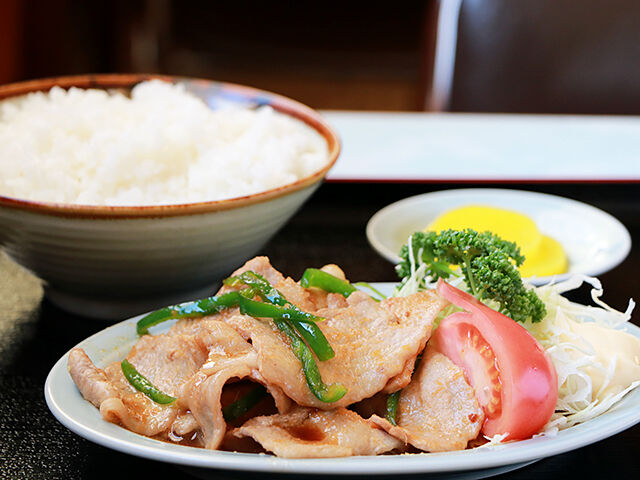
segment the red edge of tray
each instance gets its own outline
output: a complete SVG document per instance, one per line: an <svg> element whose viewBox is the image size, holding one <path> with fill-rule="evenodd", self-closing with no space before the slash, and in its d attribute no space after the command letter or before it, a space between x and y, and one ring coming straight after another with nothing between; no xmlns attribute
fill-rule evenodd
<svg viewBox="0 0 640 480"><path fill-rule="evenodd" d="M511 179L497 178L493 179L489 178L485 179L451 178L351 178L326 178L324 182L331 183L411 183L415 184L420 183L428 183L443 184L447 183L466 184L520 184L524 183L545 184L578 184L582 183L593 184L633 184L640 183L640 178L615 178L597 179L593 178L577 179L566 178L554 179L517 178Z"/></svg>

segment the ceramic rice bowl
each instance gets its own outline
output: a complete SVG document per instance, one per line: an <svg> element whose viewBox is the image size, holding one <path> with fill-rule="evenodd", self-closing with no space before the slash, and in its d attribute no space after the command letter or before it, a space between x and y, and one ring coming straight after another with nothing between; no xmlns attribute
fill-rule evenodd
<svg viewBox="0 0 640 480"><path fill-rule="evenodd" d="M284 97L251 88L211 81L142 75L98 75L39 80L0 87L0 100L35 91L48 91L52 86L115 89L129 89L139 82L153 78L184 84L187 90L202 98L213 109L218 101L240 103L249 107L268 104L278 111L297 118L313 128L327 141L329 156L327 163L322 169L296 182L252 195L216 201L174 205L117 207L62 204L29 201L0 196L0 243L11 258L34 273L45 282L45 292L51 301L65 309L88 317L116 319L186 300L211 295L222 277L251 257L278 231L315 190L336 161L340 148L337 136L317 112L299 103Z"/></svg>

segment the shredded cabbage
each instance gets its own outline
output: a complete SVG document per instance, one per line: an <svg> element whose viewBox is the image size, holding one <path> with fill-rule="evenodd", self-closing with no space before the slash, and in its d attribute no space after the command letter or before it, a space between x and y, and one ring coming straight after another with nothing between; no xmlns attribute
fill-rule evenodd
<svg viewBox="0 0 640 480"><path fill-rule="evenodd" d="M508 432L501 434L497 434L492 437L484 436L484 438L487 442L475 448L483 448L494 447L503 445L510 442L504 442L505 438L510 434Z"/></svg>
<svg viewBox="0 0 640 480"><path fill-rule="evenodd" d="M610 408L629 392L640 385L640 381L636 381L621 390L607 389L616 369L617 356L613 356L607 363L597 359L595 347L584 337L569 327L572 322L593 322L601 327L624 331L626 322L630 320L635 303L631 298L627 308L623 313L618 311L605 304L600 298L604 292L600 282L597 278L581 275L574 275L565 281L535 288L536 293L546 305L547 314L541 322L535 323L528 322L523 324L545 349L554 363L558 376L558 401L555 413L541 434L554 435L560 430L591 419L601 414ZM570 301L561 295L566 292L580 287L584 282L592 285L591 296L597 307L583 305ZM604 377L603 383L596 391L590 373L597 372Z"/></svg>

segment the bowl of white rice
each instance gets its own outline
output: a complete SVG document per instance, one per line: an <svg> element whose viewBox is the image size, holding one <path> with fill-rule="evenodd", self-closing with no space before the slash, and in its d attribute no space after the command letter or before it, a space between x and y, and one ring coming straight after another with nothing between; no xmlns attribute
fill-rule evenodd
<svg viewBox="0 0 640 480"><path fill-rule="evenodd" d="M340 147L337 135L317 112L291 99L253 88L205 80L146 75L95 75L40 80L0 86L0 245L11 258L43 279L48 299L64 309L90 317L115 319L165 305L211 294L221 278L254 254L274 235L317 188L338 157Z"/></svg>

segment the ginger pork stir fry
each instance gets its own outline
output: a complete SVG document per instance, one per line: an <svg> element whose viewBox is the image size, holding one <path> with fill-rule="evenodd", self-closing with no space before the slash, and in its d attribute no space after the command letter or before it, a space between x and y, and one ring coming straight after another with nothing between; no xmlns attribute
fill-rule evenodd
<svg viewBox="0 0 640 480"><path fill-rule="evenodd" d="M266 257L253 258L231 276L216 296L152 313L138 323L139 340L124 360L98 369L81 349L71 351L68 362L70 374L84 398L100 409L103 418L142 435L189 446L245 452L270 452L283 457L326 457L463 449L479 435L485 416L460 368L446 357L427 346L436 316L448 303L434 291L424 291L400 298L378 299L354 288L335 264L307 271L300 282L287 278L271 266ZM176 317L178 321L166 333L154 334L152 326ZM392 417L386 410L392 404Z"/></svg>

